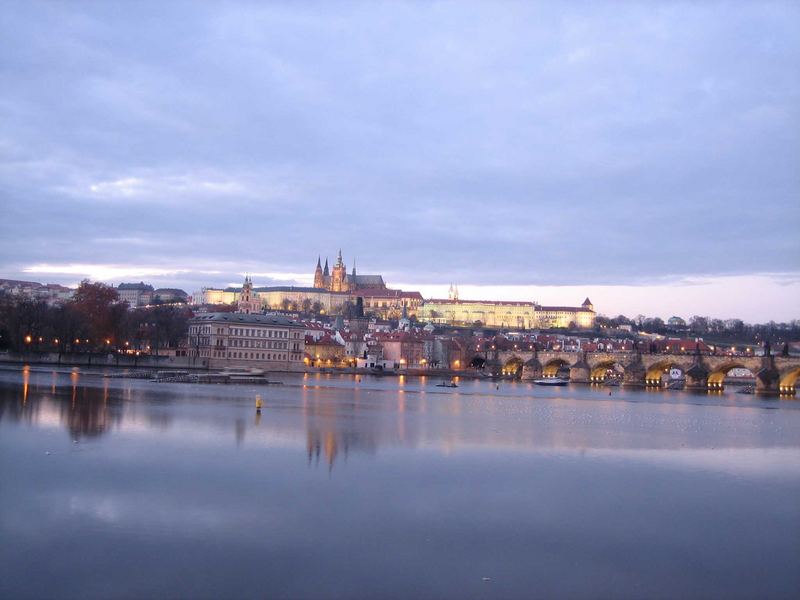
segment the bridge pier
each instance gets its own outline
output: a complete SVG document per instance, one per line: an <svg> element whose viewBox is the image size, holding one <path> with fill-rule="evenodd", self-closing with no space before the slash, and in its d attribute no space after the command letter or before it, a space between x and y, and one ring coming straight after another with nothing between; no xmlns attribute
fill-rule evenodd
<svg viewBox="0 0 800 600"><path fill-rule="evenodd" d="M761 369L756 372L756 383L755 390L758 394L775 395L779 393L778 385L780 381L780 374L775 365L774 356L768 355L762 358L761 365Z"/></svg>
<svg viewBox="0 0 800 600"><path fill-rule="evenodd" d="M534 357L524 363L522 370L522 380L532 380L541 378L543 373L542 365L536 357Z"/></svg>
<svg viewBox="0 0 800 600"><path fill-rule="evenodd" d="M698 358L685 373L685 389L690 390L710 390L708 380L709 370L705 365L702 360Z"/></svg>
<svg viewBox="0 0 800 600"><path fill-rule="evenodd" d="M623 367L623 385L627 387L642 387L646 385L645 379L647 371L642 361L641 355L637 352L633 360L627 365Z"/></svg>
<svg viewBox="0 0 800 600"><path fill-rule="evenodd" d="M569 369L571 382L580 383L590 383L591 370L585 359L586 359L585 352Z"/></svg>

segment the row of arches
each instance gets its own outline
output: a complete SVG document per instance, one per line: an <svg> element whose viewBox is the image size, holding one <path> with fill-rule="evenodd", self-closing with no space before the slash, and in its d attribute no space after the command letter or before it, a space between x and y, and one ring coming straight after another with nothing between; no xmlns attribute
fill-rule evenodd
<svg viewBox="0 0 800 600"><path fill-rule="evenodd" d="M593 365L579 365L588 370L588 383L605 383L612 380L658 388L666 387L677 382L692 382L693 387L705 386L709 390L724 390L725 382L732 372L739 371L736 375L757 378L758 374L744 364L734 361L718 366L709 372L695 365L689 368L675 360L662 360L646 368L641 365L625 365L613 359L608 359ZM519 356L513 356L501 364L492 365L477 354L469 364L474 368L495 368L497 374L521 378L550 377L570 377L570 370L579 366L561 358L555 358L541 364L535 359L525 362ZM783 395L795 395L800 374L800 367L794 367L777 374L776 391Z"/></svg>

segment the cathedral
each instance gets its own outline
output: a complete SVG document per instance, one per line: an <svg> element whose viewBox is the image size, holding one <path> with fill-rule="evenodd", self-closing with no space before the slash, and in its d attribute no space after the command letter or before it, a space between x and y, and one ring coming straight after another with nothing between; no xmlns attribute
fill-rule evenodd
<svg viewBox="0 0 800 600"><path fill-rule="evenodd" d="M314 275L314 288L326 290L332 292L353 292L364 289L385 290L386 286L381 275L357 275L354 263L352 273L348 274L342 258L341 249L339 251L336 263L330 270L327 257L323 268L321 264L321 258L319 256Z"/></svg>

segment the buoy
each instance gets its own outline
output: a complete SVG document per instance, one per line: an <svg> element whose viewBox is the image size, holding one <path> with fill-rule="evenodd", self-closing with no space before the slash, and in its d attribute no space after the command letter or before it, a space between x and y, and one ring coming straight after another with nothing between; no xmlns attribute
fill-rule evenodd
<svg viewBox="0 0 800 600"><path fill-rule="evenodd" d="M256 395L256 399L255 404L257 414L258 413L260 413L263 405L262 400L260 395Z"/></svg>

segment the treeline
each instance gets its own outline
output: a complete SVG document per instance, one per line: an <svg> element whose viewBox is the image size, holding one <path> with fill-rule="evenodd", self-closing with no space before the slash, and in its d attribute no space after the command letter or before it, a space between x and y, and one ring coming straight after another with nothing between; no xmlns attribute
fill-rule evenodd
<svg viewBox="0 0 800 600"><path fill-rule="evenodd" d="M739 319L725 320L703 316L693 316L686 323L670 324L657 317L647 317L640 315L633 319L620 315L614 318L600 316L596 317L596 326L600 328L618 328L622 326L630 326L633 331L666 335L679 335L693 337L701 337L722 342L734 342L761 343L768 341L772 344L800 341L800 320L794 320L787 323L777 323L773 321L762 324L748 324Z"/></svg>
<svg viewBox="0 0 800 600"><path fill-rule="evenodd" d="M120 302L117 291L113 287L84 280L77 289L72 300L59 305L49 305L45 302L5 294L0 296L0 349L16 352L51 352L70 353L128 351L137 351L157 354L160 349L175 347L187 336L188 320L193 316L191 310L184 306L162 305L130 310L126 302Z"/></svg>

